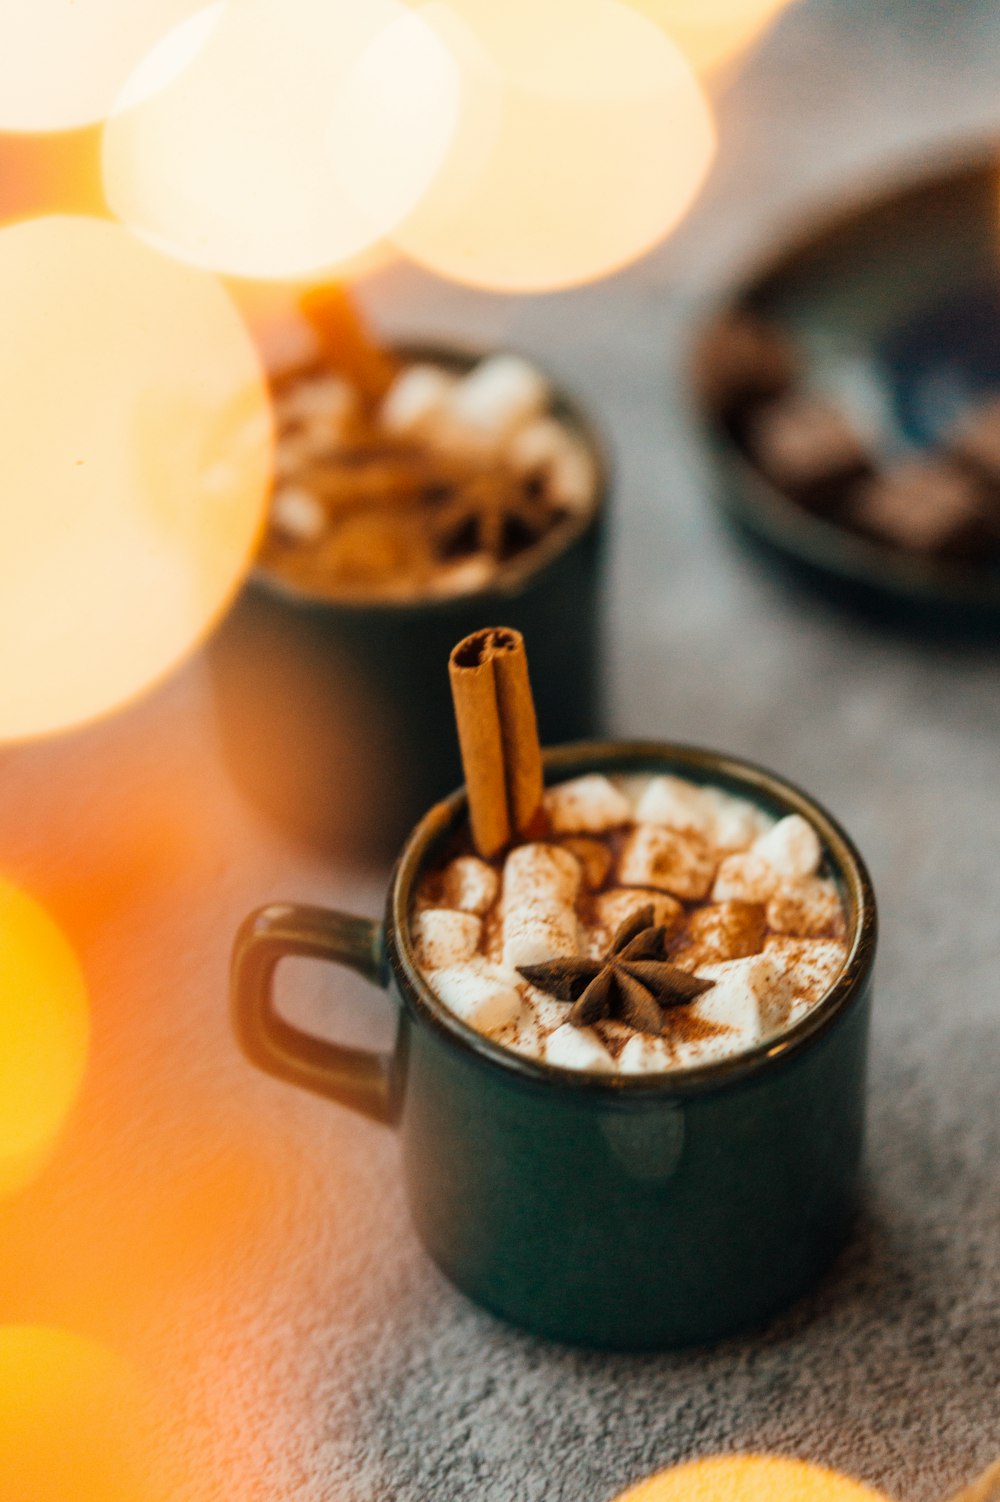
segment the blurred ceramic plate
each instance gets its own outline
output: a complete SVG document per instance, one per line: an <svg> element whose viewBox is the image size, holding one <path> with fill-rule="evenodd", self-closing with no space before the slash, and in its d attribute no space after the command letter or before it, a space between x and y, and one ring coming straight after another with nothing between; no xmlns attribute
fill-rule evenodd
<svg viewBox="0 0 1000 1502"><path fill-rule="evenodd" d="M721 322L749 312L789 338L803 357L810 389L832 399L871 445L880 466L935 446L963 412L1000 393L1000 150L994 141L927 168L926 160L848 206L817 215L766 253L719 305L700 333L699 348ZM743 452L723 423L695 393L696 418L713 466L713 493L743 536L797 575L845 600L886 614L952 622L1000 624L1000 565L933 560L886 547L808 512L769 481Z"/></svg>

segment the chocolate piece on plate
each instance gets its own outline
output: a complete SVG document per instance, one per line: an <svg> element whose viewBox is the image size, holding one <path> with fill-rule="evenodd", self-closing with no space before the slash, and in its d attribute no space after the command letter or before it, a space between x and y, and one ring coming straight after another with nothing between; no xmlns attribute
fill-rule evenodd
<svg viewBox="0 0 1000 1502"><path fill-rule="evenodd" d="M755 462L774 484L810 511L823 516L832 516L844 506L855 483L874 472L871 457L859 435L837 406L821 398L808 395L791 395L771 403L755 415L747 430L747 445Z"/></svg>
<svg viewBox="0 0 1000 1502"><path fill-rule="evenodd" d="M984 483L988 499L996 509L995 527L1000 535L1000 397L996 397L970 410L954 427L948 437L948 448L955 459Z"/></svg>
<svg viewBox="0 0 1000 1502"><path fill-rule="evenodd" d="M905 463L869 482L857 492L848 520L852 528L879 542L915 555L953 560L985 562L997 555L997 534L979 482L953 461L933 457Z"/></svg>
<svg viewBox="0 0 1000 1502"><path fill-rule="evenodd" d="M697 351L694 364L694 378L696 389L704 406L724 419L738 418L745 408L783 396L799 378L801 362L793 345L778 328L749 313L737 313L718 320L703 339Z"/></svg>

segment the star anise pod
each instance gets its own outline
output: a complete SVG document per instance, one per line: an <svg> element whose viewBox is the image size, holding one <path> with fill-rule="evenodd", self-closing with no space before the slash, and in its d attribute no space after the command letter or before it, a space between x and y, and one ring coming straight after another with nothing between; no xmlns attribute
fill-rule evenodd
<svg viewBox="0 0 1000 1502"><path fill-rule="evenodd" d="M512 474L504 472L479 474L458 488L455 495L440 505L431 525L432 538L441 557L448 558L460 554L483 552L498 562L506 559L537 541L552 523L553 513L548 503L528 495Z"/></svg>
<svg viewBox="0 0 1000 1502"><path fill-rule="evenodd" d="M674 1007L688 1004L711 988L715 982L697 977L664 960L666 927L654 925L654 909L650 904L622 922L604 959L564 958L518 968L520 974L534 986L561 1001L573 1003L567 1021L580 1028L605 1019L620 1020L640 1032L656 1035L663 1033L667 1012Z"/></svg>

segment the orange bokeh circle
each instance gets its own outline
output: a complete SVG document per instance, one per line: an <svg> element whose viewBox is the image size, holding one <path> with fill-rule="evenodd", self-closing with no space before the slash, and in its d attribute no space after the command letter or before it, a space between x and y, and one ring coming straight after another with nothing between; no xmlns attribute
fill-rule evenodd
<svg viewBox="0 0 1000 1502"><path fill-rule="evenodd" d="M458 111L458 76L451 54L417 12L398 0L233 0L211 6L164 38L137 69L104 129L103 180L112 212L152 243L191 263L250 278L302 279L335 269L376 243L410 211L436 173L451 143Z"/></svg>
<svg viewBox="0 0 1000 1502"><path fill-rule="evenodd" d="M0 231L0 405L6 417L0 460L0 740L35 736L84 722L122 705L160 679L200 641L231 599L252 559L263 520L272 464L271 400L258 354L230 297L214 277L163 258L118 226L92 219L57 216L20 223Z"/></svg>
<svg viewBox="0 0 1000 1502"><path fill-rule="evenodd" d="M0 1471L4 1498L24 1502L171 1502L175 1491L154 1457L147 1397L130 1365L113 1351L91 1339L63 1329L34 1325L0 1326Z"/></svg>
<svg viewBox="0 0 1000 1502"><path fill-rule="evenodd" d="M638 10L664 29L700 74L709 75L722 68L751 46L794 0L627 0Z"/></svg>
<svg viewBox="0 0 1000 1502"><path fill-rule="evenodd" d="M8 881L0 877L0 1195L23 1188L41 1168L78 1093L86 1064L89 1036L89 1008L85 981L73 950L57 925L37 901Z"/></svg>
<svg viewBox="0 0 1000 1502"><path fill-rule="evenodd" d="M618 270L656 245L682 219L703 183L714 154L715 134L709 106L689 65L663 29L620 0L550 0L541 8L531 0L427 0L418 11L451 51L462 78L462 106L452 151L423 198L391 238L410 259L453 280L497 291L536 292L580 285Z"/></svg>
<svg viewBox="0 0 1000 1502"><path fill-rule="evenodd" d="M696 1461L669 1469L640 1482L619 1495L615 1502L887 1502L884 1494L826 1468L788 1458L754 1455L737 1455Z"/></svg>

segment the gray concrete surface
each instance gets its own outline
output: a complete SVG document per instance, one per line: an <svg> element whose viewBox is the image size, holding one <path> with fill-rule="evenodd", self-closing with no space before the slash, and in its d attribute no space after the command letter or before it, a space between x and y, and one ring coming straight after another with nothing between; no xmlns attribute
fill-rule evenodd
<svg viewBox="0 0 1000 1502"><path fill-rule="evenodd" d="M845 1469L909 1502L929 1502L1000 1451L1000 1006L997 1001L1000 756L996 649L918 645L877 632L785 590L722 535L707 508L677 385L684 345L702 302L781 223L902 158L1000 126L1000 12L994 4L800 0L717 102L722 142L717 168L692 218L656 256L603 286L519 303L444 287L411 271L386 271L363 289L367 304L393 333L438 332L519 343L566 377L601 418L616 449L619 479L609 609L611 696L616 730L721 745L778 768L830 805L867 853L884 911L873 1053L869 1206L857 1241L816 1295L755 1337L679 1357L610 1358L551 1348L497 1324L451 1291L424 1256L408 1226L392 1134L254 1074L236 1054L225 1021L226 958L235 922L256 902L283 895L378 911L384 873L329 868L276 838L232 792L220 767L199 663L126 715L69 738L5 753L0 784L0 863L49 902L81 950L93 998L95 1045L82 1099L50 1165L35 1187L0 1208L0 1320L71 1324L121 1346L161 1385L160 1447L188 1469L173 1498L281 1502L532 1502L543 1497L603 1502L630 1481L681 1458L736 1448L791 1452ZM342 1035L386 1039L391 1023L373 992L308 975L301 1005Z"/></svg>

